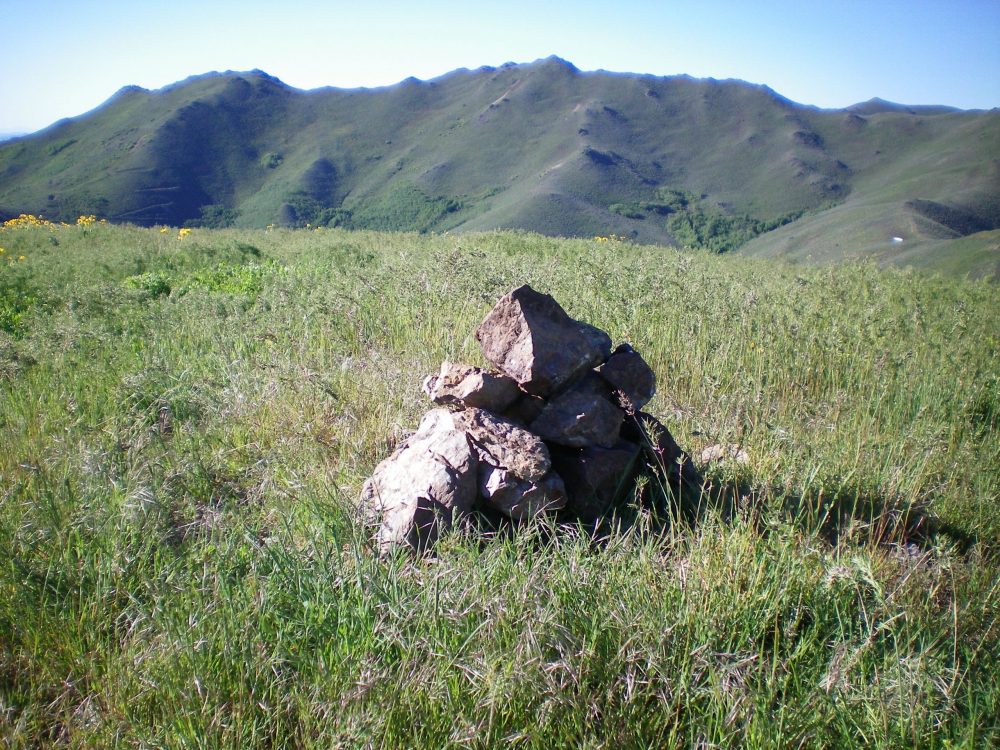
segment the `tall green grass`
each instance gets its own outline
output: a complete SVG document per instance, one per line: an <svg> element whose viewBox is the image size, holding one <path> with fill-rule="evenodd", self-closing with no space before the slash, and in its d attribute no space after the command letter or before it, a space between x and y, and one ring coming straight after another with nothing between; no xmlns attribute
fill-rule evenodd
<svg viewBox="0 0 1000 750"><path fill-rule="evenodd" d="M1000 291L992 285L858 266L808 268L616 243L553 239L518 233L447 236L340 232L158 231L96 226L0 231L4 280L16 278L18 320L0 333L0 735L11 747L561 747L986 747L999 740L1000 523L994 510L1000 497ZM555 296L571 314L634 344L658 374L659 393L649 407L695 457L709 444L740 444L750 462L701 466L709 482L704 515L685 523L638 505L600 539L575 528L531 527L484 541L462 529L444 538L434 557L377 559L350 509L362 481L427 410L418 383L445 358L482 363L472 331L498 296L525 281Z"/></svg>

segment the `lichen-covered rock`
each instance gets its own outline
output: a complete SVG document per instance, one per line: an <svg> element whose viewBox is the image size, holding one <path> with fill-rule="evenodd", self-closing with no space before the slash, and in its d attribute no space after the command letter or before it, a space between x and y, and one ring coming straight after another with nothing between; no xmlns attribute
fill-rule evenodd
<svg viewBox="0 0 1000 750"><path fill-rule="evenodd" d="M595 521L604 514L633 487L633 481L637 468L637 460L640 450L638 445L624 440L609 448L591 446L581 449L567 449L553 450L553 466L564 482L568 498L565 509L574 517L585 522Z"/></svg>
<svg viewBox="0 0 1000 750"><path fill-rule="evenodd" d="M524 285L503 296L475 331L486 360L516 380L525 392L544 397L605 360L611 355L611 338L599 329L571 318L553 298Z"/></svg>
<svg viewBox="0 0 1000 750"><path fill-rule="evenodd" d="M550 400L539 415L530 425L530 429L546 441L572 447L582 447L595 445L610 447L617 443L625 412L610 402L607 385L592 372L583 379Z"/></svg>
<svg viewBox="0 0 1000 750"><path fill-rule="evenodd" d="M619 392L625 401L630 412L637 412L650 401L656 391L655 374L639 353L626 343L617 347L609 359L596 370L599 374L615 391Z"/></svg>
<svg viewBox="0 0 1000 750"><path fill-rule="evenodd" d="M464 430L456 424L454 417L447 409L435 409L425 415L417 431L400 445L393 454L380 463L364 485L359 500L359 507L365 519L376 528L375 537L380 550L384 552L396 546L407 546L419 550L425 549L472 508L477 496L477 480L478 458L470 446Z"/></svg>
<svg viewBox="0 0 1000 750"><path fill-rule="evenodd" d="M486 410L470 408L452 414L457 428L462 430L485 461L492 465L506 469L518 478L531 482L538 482L552 468L549 452L543 441L530 431Z"/></svg>
<svg viewBox="0 0 1000 750"><path fill-rule="evenodd" d="M476 407L498 412L502 411L512 404L521 394L517 384L511 377L499 373L495 373L470 365L452 363L445 361L437 375L431 375L424 381L423 389L436 404L455 404L468 407Z"/></svg>

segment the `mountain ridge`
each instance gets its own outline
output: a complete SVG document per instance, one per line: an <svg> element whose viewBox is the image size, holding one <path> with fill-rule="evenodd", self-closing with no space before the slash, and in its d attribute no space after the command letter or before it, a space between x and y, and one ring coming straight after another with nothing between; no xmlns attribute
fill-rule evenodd
<svg viewBox="0 0 1000 750"><path fill-rule="evenodd" d="M140 224L322 225L429 231L517 228L558 235L620 235L641 242L702 246L766 255L838 258L833 248L854 242L858 253L893 262L892 236L904 236L906 263L947 255L954 240L982 234L972 245L996 245L990 233L1000 229L1000 113L924 105L898 105L877 98L836 111L795 103L767 86L739 81L587 71L554 56L531 63L461 69L424 81L412 77L386 87L297 89L262 71L211 71L153 90L124 86L96 110L0 145L0 206L66 219L85 212ZM990 272L978 260L974 273Z"/></svg>

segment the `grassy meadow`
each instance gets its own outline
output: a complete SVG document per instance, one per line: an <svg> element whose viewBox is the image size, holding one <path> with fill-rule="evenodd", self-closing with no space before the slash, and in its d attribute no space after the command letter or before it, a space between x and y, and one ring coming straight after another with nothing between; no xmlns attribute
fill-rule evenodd
<svg viewBox="0 0 1000 750"><path fill-rule="evenodd" d="M94 223L77 226L23 226L0 229L0 739L8 747L244 748L419 747L435 748L990 747L1000 740L1000 286L858 264L819 268L608 241L563 240L516 232L452 235L290 230L145 229ZM658 374L658 394L648 407L694 457L710 444L739 444L750 461L700 466L709 483L696 519L636 502L598 536L578 528L536 524L485 540L460 530L445 537L433 556L378 559L350 509L364 479L429 408L418 385L445 358L484 364L472 332L499 295L524 282L553 295L573 315L634 344Z"/></svg>

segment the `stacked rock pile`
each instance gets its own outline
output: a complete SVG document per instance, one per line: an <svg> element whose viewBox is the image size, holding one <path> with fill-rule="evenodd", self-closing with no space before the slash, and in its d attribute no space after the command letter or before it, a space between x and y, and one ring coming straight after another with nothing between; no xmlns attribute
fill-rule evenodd
<svg viewBox="0 0 1000 750"><path fill-rule="evenodd" d="M627 343L613 349L609 335L600 329L571 318L553 298L524 285L501 298L475 332L484 356L498 371L444 361L439 373L426 378L423 389L439 407L427 412L416 431L379 465L361 489L360 507L382 551L401 544L422 550L469 513L480 509L520 521L544 512L587 524L596 521L632 490L638 472L651 466L661 482L674 487L701 483L692 463L662 424L640 410L655 395L655 375L641 356Z"/></svg>

